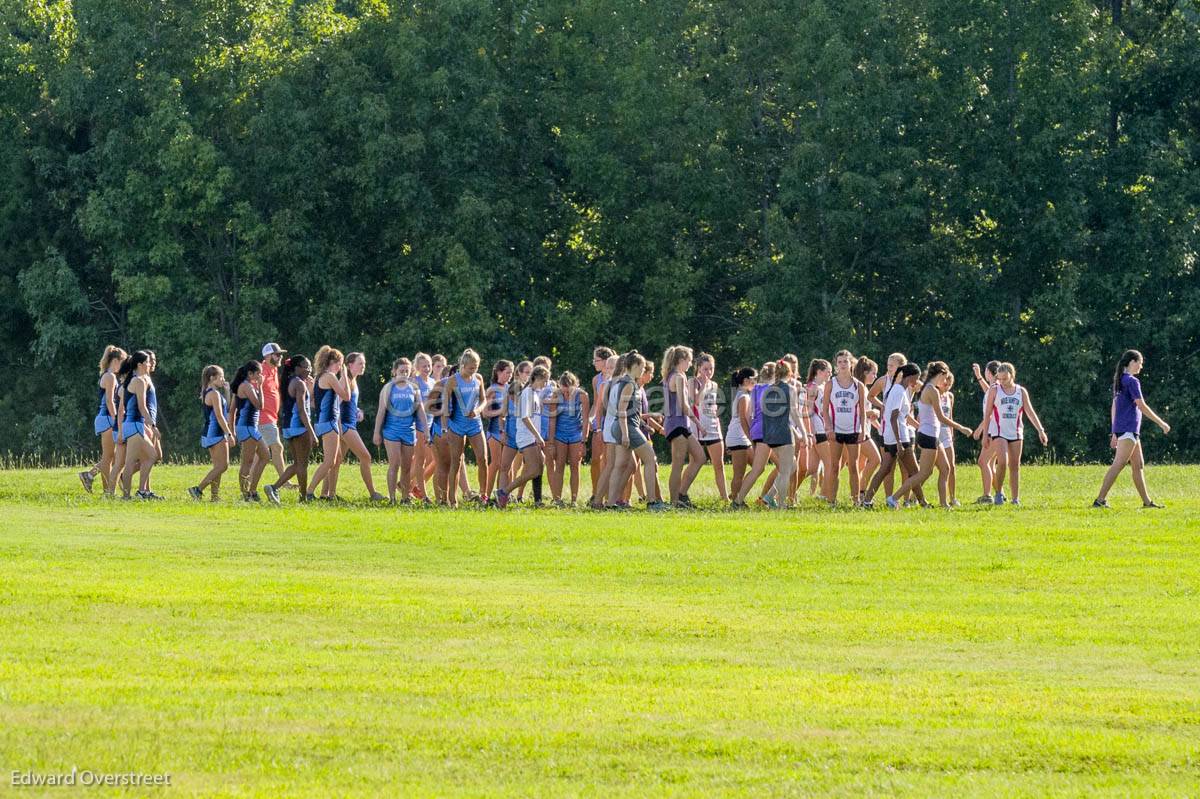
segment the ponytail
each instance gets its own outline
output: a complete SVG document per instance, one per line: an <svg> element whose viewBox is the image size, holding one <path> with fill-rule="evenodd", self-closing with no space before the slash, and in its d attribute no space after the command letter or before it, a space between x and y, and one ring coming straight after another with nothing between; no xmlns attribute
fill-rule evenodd
<svg viewBox="0 0 1200 799"><path fill-rule="evenodd" d="M255 374L261 372L262 367L260 362L252 359L239 367L230 386L230 392L231 396L236 397L240 387L248 378L251 374Z"/></svg>
<svg viewBox="0 0 1200 799"><path fill-rule="evenodd" d="M821 371L831 371L832 367L828 361L824 359L813 359L810 363L806 383L810 383L814 382L816 375Z"/></svg>
<svg viewBox="0 0 1200 799"><path fill-rule="evenodd" d="M102 375L108 370L109 366L114 359L119 359L124 360L127 356L126 352L118 346L109 344L105 349L99 363L99 374Z"/></svg>
<svg viewBox="0 0 1200 799"><path fill-rule="evenodd" d="M139 350L123 362L118 374L118 380L124 390L128 391L129 384L136 373L136 369L140 364L149 362L150 356L146 350Z"/></svg>
<svg viewBox="0 0 1200 799"><path fill-rule="evenodd" d="M1143 360L1142 354L1138 351L1133 349L1128 349L1122 355L1117 364L1114 376L1113 385L1114 394L1119 394L1121 390L1121 378L1129 364L1134 361L1139 362Z"/></svg>
<svg viewBox="0 0 1200 799"><path fill-rule="evenodd" d="M203 368L201 375L200 399L203 400L211 378L223 370L219 365L211 364Z"/></svg>
<svg viewBox="0 0 1200 799"><path fill-rule="evenodd" d="M745 381L749 379L756 379L758 373L752 367L742 367L732 372L730 378L731 387L734 391L738 390Z"/></svg>

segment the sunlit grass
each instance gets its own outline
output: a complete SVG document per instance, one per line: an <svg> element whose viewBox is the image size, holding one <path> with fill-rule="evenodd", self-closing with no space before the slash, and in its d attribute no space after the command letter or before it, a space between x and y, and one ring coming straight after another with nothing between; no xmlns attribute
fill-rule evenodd
<svg viewBox="0 0 1200 799"><path fill-rule="evenodd" d="M621 514L569 511L448 512L369 507L355 470L342 474L344 506L282 508L181 500L202 467L163 467L154 482L165 503L122 503L83 494L72 470L0 471L0 764L5 788L12 770L52 773L80 769L171 773L172 793L270 796L724 794L1190 794L1200 779L1200 559L1198 467L1154 467L1150 485L1167 510L1143 513L1126 477L1112 497L1113 513L1090 511L1101 468L1028 468L1022 508L965 508L959 511L829 512L809 504L800 512ZM963 469L960 498L977 495L977 475Z"/></svg>

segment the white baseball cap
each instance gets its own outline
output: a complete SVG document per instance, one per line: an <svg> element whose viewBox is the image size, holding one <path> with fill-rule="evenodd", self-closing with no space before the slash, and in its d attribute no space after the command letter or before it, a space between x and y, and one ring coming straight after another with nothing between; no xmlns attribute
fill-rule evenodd
<svg viewBox="0 0 1200 799"><path fill-rule="evenodd" d="M262 356L266 357L270 355L286 353L286 350L282 349L276 342L269 342L262 347Z"/></svg>

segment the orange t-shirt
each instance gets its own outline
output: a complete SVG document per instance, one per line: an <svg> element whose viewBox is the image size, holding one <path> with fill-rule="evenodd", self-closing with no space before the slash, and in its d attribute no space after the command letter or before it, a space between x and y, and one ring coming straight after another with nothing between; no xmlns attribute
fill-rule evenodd
<svg viewBox="0 0 1200 799"><path fill-rule="evenodd" d="M278 377L278 369L265 361L262 366L263 380L262 390L263 394L263 405L259 415L260 424L277 424L280 404Z"/></svg>

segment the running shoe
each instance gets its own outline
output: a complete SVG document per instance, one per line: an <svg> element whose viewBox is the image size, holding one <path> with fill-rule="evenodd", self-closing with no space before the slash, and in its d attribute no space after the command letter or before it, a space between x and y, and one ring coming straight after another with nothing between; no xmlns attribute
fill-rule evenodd
<svg viewBox="0 0 1200 799"><path fill-rule="evenodd" d="M197 486L193 486L188 489L188 493L191 498L198 501L202 499L202 490ZM141 492L139 490L138 494L141 496Z"/></svg>
<svg viewBox="0 0 1200 799"><path fill-rule="evenodd" d="M1006 498L1003 492L997 492L993 499L993 504L999 506L1004 505L1006 501Z"/></svg>
<svg viewBox="0 0 1200 799"><path fill-rule="evenodd" d="M1092 508L1097 509L1111 509L1111 507L1106 500L1100 499L1098 498L1093 501Z"/></svg>
<svg viewBox="0 0 1200 799"><path fill-rule="evenodd" d="M1166 507L1152 500L1151 501L1143 503L1143 509L1162 509Z"/></svg>
<svg viewBox="0 0 1200 799"><path fill-rule="evenodd" d="M276 505L280 505L281 504L278 492L274 485L270 484L264 487L264 492L269 500Z"/></svg>
<svg viewBox="0 0 1200 799"><path fill-rule="evenodd" d="M888 496L886 499L886 504L889 509L896 510L901 509L899 504L894 497Z"/></svg>
<svg viewBox="0 0 1200 799"><path fill-rule="evenodd" d="M79 472L79 477L86 492L90 494L93 490L93 484L95 477L94 475L87 471Z"/></svg>

